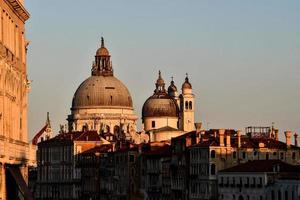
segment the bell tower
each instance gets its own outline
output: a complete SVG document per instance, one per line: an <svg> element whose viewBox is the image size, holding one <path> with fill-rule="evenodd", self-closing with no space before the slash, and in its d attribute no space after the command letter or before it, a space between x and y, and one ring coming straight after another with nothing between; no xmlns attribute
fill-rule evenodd
<svg viewBox="0 0 300 200"><path fill-rule="evenodd" d="M182 93L179 98L180 100L180 112L179 127L181 130L189 132L194 130L194 125L195 101L195 96L192 92L192 86L190 82L189 81L188 74L186 74L185 82L182 85Z"/></svg>

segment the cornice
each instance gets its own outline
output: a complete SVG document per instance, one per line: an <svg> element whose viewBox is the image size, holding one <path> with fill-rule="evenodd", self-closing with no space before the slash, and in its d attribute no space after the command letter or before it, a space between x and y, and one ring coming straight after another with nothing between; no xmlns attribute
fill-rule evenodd
<svg viewBox="0 0 300 200"><path fill-rule="evenodd" d="M30 15L23 5L17 0L5 0L7 3L12 9L19 18L24 22L29 19Z"/></svg>

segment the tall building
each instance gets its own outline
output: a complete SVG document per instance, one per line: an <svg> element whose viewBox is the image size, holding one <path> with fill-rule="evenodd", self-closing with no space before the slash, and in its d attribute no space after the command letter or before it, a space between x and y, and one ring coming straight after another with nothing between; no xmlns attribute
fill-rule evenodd
<svg viewBox="0 0 300 200"><path fill-rule="evenodd" d="M29 82L27 78L26 59L26 48L28 44L25 35L25 21L29 18L29 14L24 7L24 0L0 0L0 199L17 199L21 198L29 199L31 198L26 185L28 174L27 166L29 159L29 150L27 126L27 117L28 103L27 96L29 88Z"/></svg>

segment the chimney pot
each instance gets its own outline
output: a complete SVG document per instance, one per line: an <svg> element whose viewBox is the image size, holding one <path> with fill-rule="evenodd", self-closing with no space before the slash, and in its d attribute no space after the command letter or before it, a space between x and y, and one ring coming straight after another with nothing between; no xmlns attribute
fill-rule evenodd
<svg viewBox="0 0 300 200"><path fill-rule="evenodd" d="M291 144L291 140L292 132L290 131L285 131L286 143L286 144L289 148Z"/></svg>
<svg viewBox="0 0 300 200"><path fill-rule="evenodd" d="M242 147L241 146L241 130L238 130L237 133L238 144L238 148Z"/></svg>
<svg viewBox="0 0 300 200"><path fill-rule="evenodd" d="M294 135L294 144L297 148L298 146L298 134L296 132Z"/></svg>
<svg viewBox="0 0 300 200"><path fill-rule="evenodd" d="M224 147L224 139L225 129L219 129L219 133L220 145L222 147Z"/></svg>

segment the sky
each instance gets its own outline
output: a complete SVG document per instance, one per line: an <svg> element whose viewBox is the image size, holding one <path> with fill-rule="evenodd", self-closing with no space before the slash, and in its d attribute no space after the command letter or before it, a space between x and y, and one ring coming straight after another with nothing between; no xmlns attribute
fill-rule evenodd
<svg viewBox="0 0 300 200"><path fill-rule="evenodd" d="M57 134L60 124L66 124L67 115L70 114L70 108L73 95L80 83L90 76L91 65L96 51L100 44L100 37L104 37L106 46L110 51L115 76L127 86L132 96L135 110L141 124L141 109L144 102L153 92L159 69L168 86L172 76L179 90L185 78L185 73L188 73L196 99L196 121L201 121L204 128L231 128L244 130L245 126L271 126L272 122L279 128L282 139L284 130L300 132L300 25L300 1L262 0L247 1L231 0L214 1L210 0L163 0L130 0L126 1L118 0L107 1L93 0L50 0L28 0L24 3L31 16L26 25L27 38L30 42L27 58L28 78L32 80L29 98L29 137L31 138L45 125L46 113L49 111L53 129Z"/></svg>

